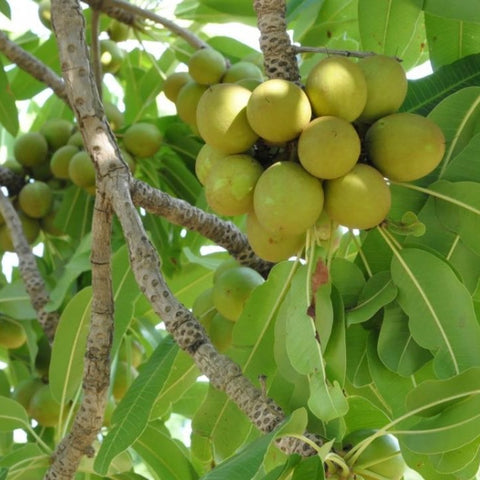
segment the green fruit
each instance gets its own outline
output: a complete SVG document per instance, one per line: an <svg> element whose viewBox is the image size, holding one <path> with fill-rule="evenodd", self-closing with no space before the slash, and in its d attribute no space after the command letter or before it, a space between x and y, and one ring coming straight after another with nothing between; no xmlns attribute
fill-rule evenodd
<svg viewBox="0 0 480 480"><path fill-rule="evenodd" d="M42 231L50 235L55 236L61 236L65 233L57 227L55 223L57 211L53 209L44 217L40 219L40 227Z"/></svg>
<svg viewBox="0 0 480 480"><path fill-rule="evenodd" d="M197 106L203 94L208 88L206 85L201 85L194 81L192 81L185 84L178 93L175 103L178 116L186 123L196 128L197 115L196 117Z"/></svg>
<svg viewBox="0 0 480 480"><path fill-rule="evenodd" d="M72 133L73 129L73 124L69 121L64 119L56 118L54 119L50 119L45 122L40 129L40 133L45 137L49 146L52 151L54 151L61 147L61 146L66 145Z"/></svg>
<svg viewBox="0 0 480 480"><path fill-rule="evenodd" d="M247 119L247 104L252 94L248 89L234 84L218 84L208 88L199 100L196 112L196 124L202 138L213 147L227 154L241 153L247 151L259 137L252 129Z"/></svg>
<svg viewBox="0 0 480 480"><path fill-rule="evenodd" d="M132 174L134 174L136 169L136 163L133 157L126 151L120 148L120 152L123 159L128 166Z"/></svg>
<svg viewBox="0 0 480 480"><path fill-rule="evenodd" d="M264 82L254 89L247 104L247 117L251 127L263 139L274 144L280 144L295 139L307 125L310 121L312 112L309 100L303 90L292 82L281 79L272 79Z"/></svg>
<svg viewBox="0 0 480 480"><path fill-rule="evenodd" d="M104 111L111 128L113 131L117 130L123 126L124 122L124 115L116 105L110 102L106 101L104 103Z"/></svg>
<svg viewBox="0 0 480 480"><path fill-rule="evenodd" d="M418 179L433 171L441 162L445 149L445 138L440 127L430 119L417 114L404 112L391 114L376 121L368 130L365 137L367 155L374 166L385 176L393 181L406 182Z"/></svg>
<svg viewBox="0 0 480 480"><path fill-rule="evenodd" d="M192 313L197 319L204 327L208 334L210 327L211 321L213 317L217 312L214 306L213 301L213 288L209 288L203 292L197 297L193 303L192 308Z"/></svg>
<svg viewBox="0 0 480 480"><path fill-rule="evenodd" d="M49 370L51 355L51 348L47 339L44 335L39 338L37 345L38 349L34 364L37 374L42 378L48 378Z"/></svg>
<svg viewBox="0 0 480 480"><path fill-rule="evenodd" d="M196 158L195 165L195 172L199 181L203 185L205 185L206 180L210 171L215 163L220 160L226 157L226 154L214 148L208 144L204 144L198 153Z"/></svg>
<svg viewBox="0 0 480 480"><path fill-rule="evenodd" d="M61 147L54 152L50 160L50 169L53 174L56 178L65 179L70 179L68 171L70 161L73 156L74 155L79 152L79 148L74 145L68 144Z"/></svg>
<svg viewBox="0 0 480 480"><path fill-rule="evenodd" d="M314 224L322 212L324 199L322 184L319 179L311 175L298 164L290 161L281 161L270 166L260 177L256 185L254 193L254 212L261 225L268 231L285 236L301 234Z"/></svg>
<svg viewBox="0 0 480 480"><path fill-rule="evenodd" d="M18 200L20 207L24 213L33 218L44 218L50 211L53 204L53 193L49 185L41 181L37 181L25 184L19 194Z"/></svg>
<svg viewBox="0 0 480 480"><path fill-rule="evenodd" d="M132 366L136 368L142 363L144 354L144 349L140 342L139 342L133 338L127 338L122 341L119 350L119 360L125 362L129 361Z"/></svg>
<svg viewBox="0 0 480 480"><path fill-rule="evenodd" d="M100 60L104 73L109 73L113 74L117 73L120 69L124 59L124 53L113 40L108 39L100 40L100 52L101 50Z"/></svg>
<svg viewBox="0 0 480 480"><path fill-rule="evenodd" d="M205 183L205 194L207 202L212 209L218 214L223 215L238 215L246 213L253 209L253 198L255 186L263 171L261 164L251 156L244 154L227 156L214 164L209 173Z"/></svg>
<svg viewBox="0 0 480 480"><path fill-rule="evenodd" d="M357 164L350 172L343 176L332 180L328 180L324 182L325 198L325 209L329 217L336 222L346 227L354 229L364 229L373 228L384 220L390 209L391 203L391 193L387 183L380 172L371 166L364 164Z"/></svg>
<svg viewBox="0 0 480 480"><path fill-rule="evenodd" d="M43 164L34 166L30 168L31 177L36 180L45 181L47 181L53 178L53 175L50 168L50 164L48 161L44 163Z"/></svg>
<svg viewBox="0 0 480 480"><path fill-rule="evenodd" d="M156 125L150 123L140 122L131 125L124 133L123 140L124 145L127 151L138 158L144 158L153 156L160 148L162 141L162 134Z"/></svg>
<svg viewBox="0 0 480 480"><path fill-rule="evenodd" d="M132 383L134 379L138 376L138 372L134 366L129 364L124 361L119 361L116 368L113 380L112 387L112 392L113 396L117 402L121 400Z"/></svg>
<svg viewBox="0 0 480 480"><path fill-rule="evenodd" d="M30 415L30 405L31 399L37 390L45 384L39 378L35 377L29 377L19 382L16 386L12 393L12 398L18 402L26 409L28 414Z"/></svg>
<svg viewBox="0 0 480 480"><path fill-rule="evenodd" d="M298 154L301 165L311 174L322 179L330 179L339 177L351 170L359 158L361 150L361 144L359 136L351 124L342 118L330 116L324 116L315 119L307 125L299 137L298 146Z"/></svg>
<svg viewBox="0 0 480 480"><path fill-rule="evenodd" d="M70 179L74 184L83 188L87 188L95 185L95 181L96 175L94 166L88 153L84 151L80 151L73 156L70 161L68 170Z"/></svg>
<svg viewBox="0 0 480 480"><path fill-rule="evenodd" d="M52 29L51 18L51 4L50 0L42 0L39 2L38 11L38 16L42 24L47 28L51 30Z"/></svg>
<svg viewBox="0 0 480 480"><path fill-rule="evenodd" d="M5 168L7 168L13 172L21 176L25 176L25 170L21 164L16 160L13 158L9 158L1 165Z"/></svg>
<svg viewBox="0 0 480 480"><path fill-rule="evenodd" d="M228 258L219 264L219 265L216 269L213 276L213 283L215 283L219 276L225 272L227 270L231 268L235 268L241 266L237 260L233 258Z"/></svg>
<svg viewBox="0 0 480 480"><path fill-rule="evenodd" d="M219 82L225 73L227 68L226 61L222 54L215 50L210 48L202 48L193 53L188 62L188 70L191 77L198 83L202 85L211 85Z"/></svg>
<svg viewBox="0 0 480 480"><path fill-rule="evenodd" d="M306 82L305 90L312 105L313 110L316 116L330 115L343 118L350 123L359 117L365 107L367 100L367 84L362 70L357 64L345 57L331 56L323 59L315 65L309 73Z"/></svg>
<svg viewBox="0 0 480 480"><path fill-rule="evenodd" d="M61 411L61 406L53 397L49 385L43 384L32 396L29 407L31 416L42 426L47 427L55 427L58 423Z"/></svg>
<svg viewBox="0 0 480 480"><path fill-rule="evenodd" d="M130 26L126 24L115 19L112 19L107 29L107 32L110 39L115 42L120 42L124 41L128 39L130 34Z"/></svg>
<svg viewBox="0 0 480 480"><path fill-rule="evenodd" d="M252 212L247 215L246 232L248 240L255 254L267 261L274 262L279 262L287 259L297 254L305 244L305 234L291 235L274 234L263 228L256 217Z"/></svg>
<svg viewBox="0 0 480 480"><path fill-rule="evenodd" d="M27 337L24 329L20 322L11 319L1 315L0 320L0 347L8 349L15 349L21 347L26 341Z"/></svg>
<svg viewBox="0 0 480 480"><path fill-rule="evenodd" d="M220 353L224 353L231 345L232 341L233 330L235 323L217 312L213 317L210 322L210 327L208 333L210 339L212 343Z"/></svg>
<svg viewBox="0 0 480 480"><path fill-rule="evenodd" d="M166 98L175 103L177 99L180 89L189 82L193 80L192 79L188 72L175 72L166 77L163 86L163 91Z"/></svg>
<svg viewBox="0 0 480 480"><path fill-rule="evenodd" d="M358 65L362 70L366 79L367 89L367 102L359 118L359 121L368 123L395 112L400 108L407 94L408 83L405 71L399 62L393 58L383 55L373 55L359 60Z"/></svg>
<svg viewBox="0 0 480 480"><path fill-rule="evenodd" d="M240 266L228 269L219 276L213 286L213 299L214 305L218 312L233 322L237 321L243 310L246 302L255 288L265 282L259 273L252 269L247 267Z"/></svg>
<svg viewBox="0 0 480 480"><path fill-rule="evenodd" d="M31 246L36 240L40 232L40 225L37 219L32 218L26 215L23 211L19 211L18 214L22 225L22 229L26 239ZM14 252L15 250L11 237L6 225L2 225L0 228L0 250L5 251L9 251Z"/></svg>
<svg viewBox="0 0 480 480"><path fill-rule="evenodd" d="M71 135L67 143L69 145L73 145L80 149L84 148L83 139L82 135L80 131L77 131Z"/></svg>
<svg viewBox="0 0 480 480"><path fill-rule="evenodd" d="M245 61L240 61L232 65L231 65L223 77L222 80L223 83L235 83L242 80L249 79L254 79L260 82L263 82L264 76L261 70L258 66L251 62Z"/></svg>
<svg viewBox="0 0 480 480"><path fill-rule="evenodd" d="M372 441L358 457L353 465L350 465L352 472L362 476L366 480L375 480L379 478L385 478L391 480L398 480L402 479L406 469L406 464L402 457L397 439L393 435L387 434L376 438ZM342 443L346 446L355 446L361 441L376 433L376 430L368 429L353 432L346 437Z"/></svg>
<svg viewBox="0 0 480 480"><path fill-rule="evenodd" d="M39 132L29 132L17 137L14 143L14 155L17 162L26 167L31 167L45 163L48 157L48 144L46 138Z"/></svg>
<svg viewBox="0 0 480 480"><path fill-rule="evenodd" d="M253 92L263 81L253 78L247 78L245 79L241 79L234 83L248 89L249 91Z"/></svg>

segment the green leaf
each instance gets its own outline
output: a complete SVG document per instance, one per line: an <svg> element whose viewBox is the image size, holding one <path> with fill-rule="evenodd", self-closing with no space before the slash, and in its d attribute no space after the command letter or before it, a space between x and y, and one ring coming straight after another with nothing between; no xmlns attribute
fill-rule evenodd
<svg viewBox="0 0 480 480"><path fill-rule="evenodd" d="M8 4L7 0L0 0L0 13L1 13L7 17L9 19L11 19L11 12L9 4Z"/></svg>
<svg viewBox="0 0 480 480"><path fill-rule="evenodd" d="M476 134L471 139L462 151L461 151L454 157L451 160L445 169L442 179L454 182L463 181L469 181L480 182L480 172L476 163L478 149L480 148L480 134Z"/></svg>
<svg viewBox="0 0 480 480"><path fill-rule="evenodd" d="M407 96L404 102L399 110L411 112L426 116L441 101L450 95L466 87L478 85L480 80L480 54L473 54L457 60L452 63L441 66L433 73L425 77L415 80L409 80Z"/></svg>
<svg viewBox="0 0 480 480"><path fill-rule="evenodd" d="M15 97L12 93L7 77L4 71L2 62L0 60L0 122L12 136L16 136L19 128L18 117L18 113L15 101Z"/></svg>
<svg viewBox="0 0 480 480"><path fill-rule="evenodd" d="M86 287L75 295L67 305L63 311L55 334L49 371L50 387L53 396L60 404L65 404L74 398L81 385L86 345L90 324L92 293L92 287Z"/></svg>
<svg viewBox="0 0 480 480"><path fill-rule="evenodd" d="M394 300L397 294L397 289L391 280L391 276L389 271L378 272L368 279L358 298L358 303L352 308L348 310L346 315L347 325L365 322L373 317L375 313L379 311L383 307Z"/></svg>
<svg viewBox="0 0 480 480"><path fill-rule="evenodd" d="M371 383L371 379L367 359L367 345L368 331L364 329L361 325L351 325L346 330L347 362L347 375L352 384L357 387L360 387Z"/></svg>
<svg viewBox="0 0 480 480"><path fill-rule="evenodd" d="M480 447L478 440L474 440L473 442L458 449L430 456L430 459L436 471L445 474L449 474L458 472L464 469L468 465L472 463L478 465L480 461L478 454Z"/></svg>
<svg viewBox="0 0 480 480"><path fill-rule="evenodd" d="M348 411L344 417L344 420L347 428L347 432L351 432L364 429L377 429L381 428L390 422L391 420L388 416L365 397L357 395L352 395L347 398L349 407Z"/></svg>
<svg viewBox="0 0 480 480"><path fill-rule="evenodd" d="M327 381L324 372L319 371L309 375L310 388L311 392L310 396L308 400L308 405L312 413L319 419L325 422L344 416L348 410L348 403L346 399L341 385L335 381L331 383Z"/></svg>
<svg viewBox="0 0 480 480"><path fill-rule="evenodd" d="M61 230L75 239L79 239L86 235L91 229L91 223L93 208L93 199L94 197L81 188L73 185L64 190L64 195L57 215L56 222Z"/></svg>
<svg viewBox="0 0 480 480"><path fill-rule="evenodd" d="M340 257L336 257L331 261L330 273L333 285L338 289L343 299L344 304L347 309L356 305L360 294L365 285L365 279L361 270L355 263Z"/></svg>
<svg viewBox="0 0 480 480"><path fill-rule="evenodd" d="M308 1L296 2L288 2L289 4L287 8L287 20L289 28L293 30L295 40L300 39L313 27L315 26L320 11L324 3L324 0L306 0Z"/></svg>
<svg viewBox="0 0 480 480"><path fill-rule="evenodd" d="M480 5L475 2L464 2L456 4L448 0L424 0L423 5L424 12L441 17L450 18L480 23Z"/></svg>
<svg viewBox="0 0 480 480"><path fill-rule="evenodd" d="M0 395L0 432L9 432L15 429L28 427L29 423L27 412L23 406L14 400Z"/></svg>
<svg viewBox="0 0 480 480"><path fill-rule="evenodd" d="M114 457L134 443L146 428L153 404L164 382L168 375L178 349L171 337L167 337L159 345L142 368L139 374L114 411L112 418L113 427L104 440L95 460L95 470L102 474L106 474L109 466Z"/></svg>
<svg viewBox="0 0 480 480"><path fill-rule="evenodd" d="M300 463L297 465L291 478L291 480L309 480L313 479L318 480L323 480L325 477L325 470L324 463L319 456L315 455L315 456L302 459Z"/></svg>
<svg viewBox="0 0 480 480"><path fill-rule="evenodd" d="M27 480L43 478L45 472L51 464L51 456L43 452L37 444L27 443L27 444L19 446L6 455L0 458L0 467L8 467L8 476L6 478L13 480Z"/></svg>
<svg viewBox="0 0 480 480"><path fill-rule="evenodd" d="M366 51L373 51L377 53L401 58L405 69L407 70L419 63L420 59L425 48L425 34L422 20L423 15L422 8L423 0L391 0L387 2L379 2L375 0L359 0L358 9L358 19L362 49Z"/></svg>
<svg viewBox="0 0 480 480"><path fill-rule="evenodd" d="M432 358L431 352L420 347L413 339L408 326L408 318L398 305L392 304L385 307L378 343L378 351L379 357L388 368L402 376L408 376L412 374L416 371Z"/></svg>
<svg viewBox="0 0 480 480"><path fill-rule="evenodd" d="M25 289L23 281L17 280L0 288L0 311L4 314L12 318L19 320L26 320L36 318L36 313L31 304L30 298Z"/></svg>

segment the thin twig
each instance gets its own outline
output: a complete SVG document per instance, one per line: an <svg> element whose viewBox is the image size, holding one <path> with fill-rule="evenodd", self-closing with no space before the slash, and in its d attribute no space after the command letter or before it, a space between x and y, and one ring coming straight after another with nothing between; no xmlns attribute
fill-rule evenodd
<svg viewBox="0 0 480 480"><path fill-rule="evenodd" d="M343 56L348 57L363 58L371 56L377 55L377 53L370 51L352 51L348 50L334 49L326 47L315 47L298 45L294 45L293 48L296 53L318 53L335 56ZM403 61L401 58L394 56L392 57L399 62Z"/></svg>

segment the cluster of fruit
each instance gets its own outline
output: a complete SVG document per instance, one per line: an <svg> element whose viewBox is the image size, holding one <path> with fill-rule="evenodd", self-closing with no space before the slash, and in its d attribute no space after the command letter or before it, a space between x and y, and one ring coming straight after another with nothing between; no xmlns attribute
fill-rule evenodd
<svg viewBox="0 0 480 480"><path fill-rule="evenodd" d="M253 269L239 265L234 259L229 259L220 264L213 275L213 286L205 291L197 297L192 306L192 312L204 327L212 343L219 352L225 352L231 344L233 327L243 311L246 302L255 288L264 282L263 277Z"/></svg>
<svg viewBox="0 0 480 480"><path fill-rule="evenodd" d="M356 62L346 57L332 56L320 60L307 75L304 88L283 79L272 79L257 83L251 91L237 82L228 81L228 69L218 61L211 61L219 55L209 48L196 53L189 63L189 77L198 78L197 68L202 72L202 82L187 80L178 73L177 90L168 84L167 97L175 99L178 115L193 126L205 142L197 157L196 172L200 182L204 185L207 202L214 212L225 216L247 214L247 235L254 251L265 260L279 261L297 253L304 245L307 230L314 226L323 212L333 223L354 229L372 229L386 218L391 206L390 181L412 181L427 175L439 165L445 150L445 140L441 129L429 119L420 115L399 111L407 92L406 74L399 62L388 56L376 55L363 58ZM188 92L189 116L185 115L182 99ZM195 59L208 58L199 69Z"/></svg>

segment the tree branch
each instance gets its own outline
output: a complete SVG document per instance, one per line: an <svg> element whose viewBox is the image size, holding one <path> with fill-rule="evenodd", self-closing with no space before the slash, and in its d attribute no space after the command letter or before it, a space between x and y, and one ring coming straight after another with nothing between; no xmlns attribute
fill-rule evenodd
<svg viewBox="0 0 480 480"><path fill-rule="evenodd" d="M8 168L0 166L0 186L5 186L8 190L9 196L13 196L19 193L19 192L26 182L24 177L14 172Z"/></svg>

